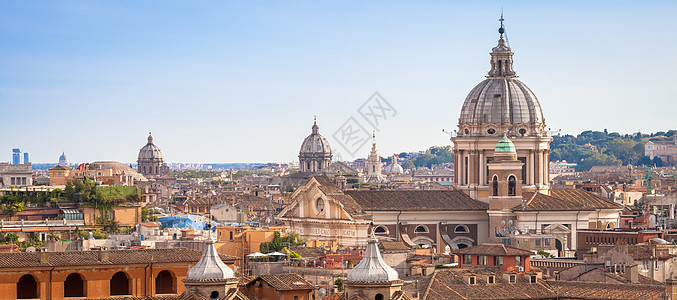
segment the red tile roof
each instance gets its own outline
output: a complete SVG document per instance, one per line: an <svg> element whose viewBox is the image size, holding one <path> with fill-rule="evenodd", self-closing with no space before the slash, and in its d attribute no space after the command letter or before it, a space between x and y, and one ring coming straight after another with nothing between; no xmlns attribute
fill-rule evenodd
<svg viewBox="0 0 677 300"><path fill-rule="evenodd" d="M143 264L151 262L160 263L183 262L197 262L201 256L201 251L190 250L185 248L172 248L168 249L121 250L109 250L109 261L99 261L99 251L78 251L60 252L29 252L7 253L0 253L0 268L20 268L50 266L81 266L104 265L116 265ZM226 262L238 260L237 258L223 255L220 257ZM41 263L40 256L44 253L47 255L47 263Z"/></svg>
<svg viewBox="0 0 677 300"><path fill-rule="evenodd" d="M454 251L454 254L484 255L493 256L522 256L533 255L534 253L530 251L508 246L501 244L496 244L487 243L478 245L461 249Z"/></svg>
<svg viewBox="0 0 677 300"><path fill-rule="evenodd" d="M527 201L525 206L519 205L512 209L519 211L589 211L599 209L623 209L622 205L609 201L594 194L580 189L552 189L550 195L528 192L523 194L523 198Z"/></svg>
<svg viewBox="0 0 677 300"><path fill-rule="evenodd" d="M301 290L314 290L314 285L304 279L304 278L297 274L291 273L281 273L283 274L267 275L262 275L256 278L246 285L250 285L259 280L263 280L278 291Z"/></svg>
<svg viewBox="0 0 677 300"><path fill-rule="evenodd" d="M488 209L488 204L471 198L466 194L460 191L442 190L425 190L405 191L400 190L396 191L345 191L344 193L352 198L365 210L375 210L379 211L398 210L439 211L439 210L450 211L476 211Z"/></svg>

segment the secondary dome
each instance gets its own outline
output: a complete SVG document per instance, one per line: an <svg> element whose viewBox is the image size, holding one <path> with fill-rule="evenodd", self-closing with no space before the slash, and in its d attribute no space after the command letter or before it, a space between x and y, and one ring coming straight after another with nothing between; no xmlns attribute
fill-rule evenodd
<svg viewBox="0 0 677 300"><path fill-rule="evenodd" d="M497 46L491 50L491 68L486 79L474 87L467 96L461 110L459 121L459 136L498 136L505 134L512 136L543 136L545 132L544 118L540 104L536 96L525 84L518 80L512 67L513 63L511 49L506 45L502 33Z"/></svg>
<svg viewBox="0 0 677 300"><path fill-rule="evenodd" d="M314 122L312 129L312 133L307 137L306 137L301 146L300 154L326 154L331 155L331 149L328 142L319 132L319 126Z"/></svg>
<svg viewBox="0 0 677 300"><path fill-rule="evenodd" d="M234 271L221 260L212 240L210 238L206 244L201 257L197 264L187 271L186 279L195 281L204 280L220 280L234 278Z"/></svg>
<svg viewBox="0 0 677 300"><path fill-rule="evenodd" d="M514 143L505 136L499 140L495 147L495 153L516 153L516 151Z"/></svg>
<svg viewBox="0 0 677 300"><path fill-rule="evenodd" d="M162 160L162 154L160 148L153 144L153 138L151 134L149 133L148 139L148 143L140 149L138 156L138 161L145 160Z"/></svg>
<svg viewBox="0 0 677 300"><path fill-rule="evenodd" d="M383 260L377 245L377 241L371 234L368 240L368 244L362 259L356 266L347 273L347 280L358 282L378 282L398 280L398 273Z"/></svg>

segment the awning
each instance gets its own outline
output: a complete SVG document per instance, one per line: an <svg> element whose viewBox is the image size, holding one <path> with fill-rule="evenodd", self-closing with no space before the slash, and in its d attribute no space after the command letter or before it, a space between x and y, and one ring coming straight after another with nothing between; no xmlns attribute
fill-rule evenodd
<svg viewBox="0 0 677 300"><path fill-rule="evenodd" d="M402 240L409 246L412 247L416 246L410 238L407 233L401 233Z"/></svg>

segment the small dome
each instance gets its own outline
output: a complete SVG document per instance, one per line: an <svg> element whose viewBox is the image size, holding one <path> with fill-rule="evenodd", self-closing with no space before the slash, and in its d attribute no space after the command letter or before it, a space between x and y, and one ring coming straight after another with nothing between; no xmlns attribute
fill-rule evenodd
<svg viewBox="0 0 677 300"><path fill-rule="evenodd" d="M208 240L201 257L197 264L188 271L186 275L186 280L202 280L225 279L234 278L234 271L221 260L212 240Z"/></svg>
<svg viewBox="0 0 677 300"><path fill-rule="evenodd" d="M314 122L311 135L305 138L303 142L300 150L300 154L323 154L331 155L331 149L328 142L319 132L319 126Z"/></svg>
<svg viewBox="0 0 677 300"><path fill-rule="evenodd" d="M361 282L377 282L398 280L398 274L394 269L386 264L381 255L377 244L377 240L371 235L368 240L368 244L363 257L359 264L357 265L347 273L347 280Z"/></svg>
<svg viewBox="0 0 677 300"><path fill-rule="evenodd" d="M161 151L157 146L153 144L153 140L152 135L149 134L148 138L148 142L145 146L140 149L138 157L138 160L161 160L163 159Z"/></svg>
<svg viewBox="0 0 677 300"><path fill-rule="evenodd" d="M499 140L495 147L495 153L516 153L516 149L515 146L512 141L505 136Z"/></svg>
<svg viewBox="0 0 677 300"><path fill-rule="evenodd" d="M67 156L66 157L65 152L62 152L62 154L59 158L59 164L64 165L68 165L69 163Z"/></svg>
<svg viewBox="0 0 677 300"><path fill-rule="evenodd" d="M404 172L404 170L402 166L398 163L398 159L396 155L393 155L391 159L391 163L390 164L386 166L385 171L387 173L395 173L400 174Z"/></svg>

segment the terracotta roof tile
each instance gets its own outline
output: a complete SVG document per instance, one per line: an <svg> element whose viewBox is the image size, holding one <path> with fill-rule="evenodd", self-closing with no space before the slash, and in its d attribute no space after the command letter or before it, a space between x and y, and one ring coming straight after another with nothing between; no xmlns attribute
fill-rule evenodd
<svg viewBox="0 0 677 300"><path fill-rule="evenodd" d="M550 280L546 281L553 291L555 291L560 298L587 299L662 299L665 293L665 287L661 285L629 284L625 283L621 284L611 283L585 282L567 281L554 281Z"/></svg>
<svg viewBox="0 0 677 300"><path fill-rule="evenodd" d="M58 252L47 252L48 263L41 263L40 258L41 252L0 253L0 268L16 268L50 266L79 266L102 265L114 265L141 264L151 262L159 263L182 262L198 262L201 256L201 251L190 250L185 248L172 248L168 249L119 250L109 250L109 261L99 261L99 251L80 251ZM235 261L237 258L222 255L223 261Z"/></svg>
<svg viewBox="0 0 677 300"><path fill-rule="evenodd" d="M304 279L304 278L297 274L291 273L281 273L283 274L266 275L262 275L253 280L246 285L254 284L253 283L259 280L263 280L278 291L299 290L314 290L314 285Z"/></svg>
<svg viewBox="0 0 677 300"><path fill-rule="evenodd" d="M495 256L522 256L535 254L531 251L525 250L500 244L483 243L483 244L474 246L461 249L454 251L454 254L484 255Z"/></svg>
<svg viewBox="0 0 677 300"><path fill-rule="evenodd" d="M551 189L551 195L547 195L540 193L533 193L529 192L523 194L523 198L527 201L526 206L518 205L512 209L519 211L570 211L604 209L622 209L623 206L607 200L587 191L578 189Z"/></svg>
<svg viewBox="0 0 677 300"><path fill-rule="evenodd" d="M436 211L440 210L451 211L475 211L488 209L488 204L473 199L466 194L460 191L438 190L418 190L416 191L345 191L344 193L352 198L365 210L380 210L384 211L391 210L401 210Z"/></svg>

